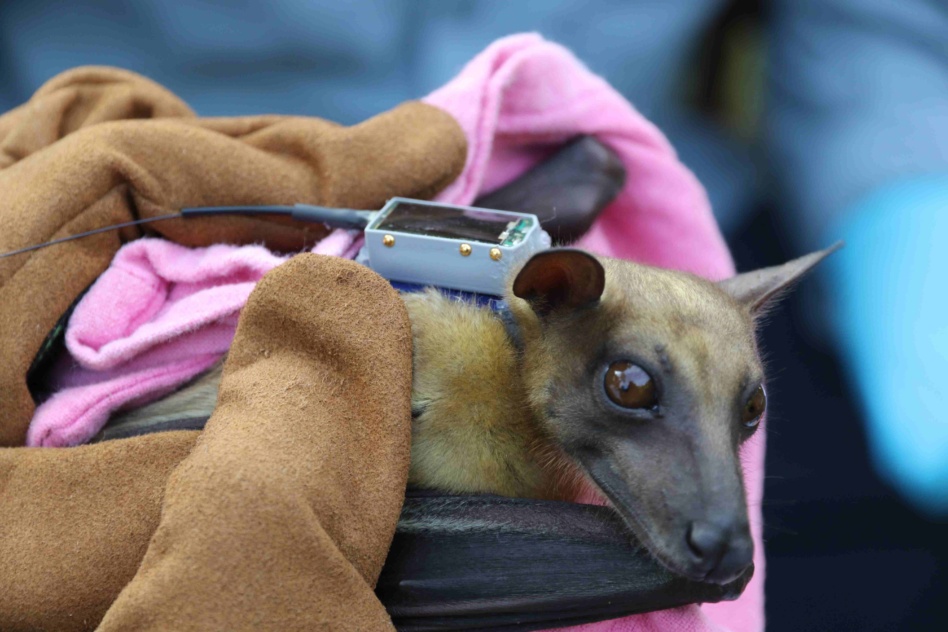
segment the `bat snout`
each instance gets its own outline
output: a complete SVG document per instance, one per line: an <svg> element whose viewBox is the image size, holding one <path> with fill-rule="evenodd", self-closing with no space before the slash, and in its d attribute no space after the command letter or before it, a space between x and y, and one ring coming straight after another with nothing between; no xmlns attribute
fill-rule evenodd
<svg viewBox="0 0 948 632"><path fill-rule="evenodd" d="M691 573L705 581L721 584L728 583L741 575L751 566L753 558L753 543L747 522L742 520L733 521L694 521L688 527L685 537L690 556Z"/></svg>

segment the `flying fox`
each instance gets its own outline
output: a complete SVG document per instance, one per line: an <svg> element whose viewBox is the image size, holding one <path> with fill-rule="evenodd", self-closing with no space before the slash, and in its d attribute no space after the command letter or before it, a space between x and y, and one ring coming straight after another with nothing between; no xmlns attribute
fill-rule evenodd
<svg viewBox="0 0 948 632"><path fill-rule="evenodd" d="M752 570L753 549L740 456L740 446L757 431L767 406L765 374L755 335L760 318L782 292L835 249L838 245L777 266L759 269L715 283L687 273L602 257L572 248L554 248L534 255L509 276L503 310L458 300L436 289L401 294L411 320L413 340L412 443L409 485L452 493L569 500L589 486L606 499L640 543L670 572L697 581L726 584ZM160 401L121 414L126 422L209 416L216 405L222 363L185 387Z"/></svg>

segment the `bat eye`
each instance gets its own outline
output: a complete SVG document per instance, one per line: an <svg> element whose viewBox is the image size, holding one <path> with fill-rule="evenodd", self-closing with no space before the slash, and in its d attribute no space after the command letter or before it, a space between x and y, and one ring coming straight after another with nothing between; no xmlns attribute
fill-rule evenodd
<svg viewBox="0 0 948 632"><path fill-rule="evenodd" d="M627 361L618 361L610 364L605 375L604 384L607 395L616 404L624 408L633 409L651 409L658 405L656 389L653 379L642 367Z"/></svg>
<svg viewBox="0 0 948 632"><path fill-rule="evenodd" d="M758 425L766 408L766 395L762 386L759 386L748 399L744 406L742 414L742 423L747 428L753 428Z"/></svg>

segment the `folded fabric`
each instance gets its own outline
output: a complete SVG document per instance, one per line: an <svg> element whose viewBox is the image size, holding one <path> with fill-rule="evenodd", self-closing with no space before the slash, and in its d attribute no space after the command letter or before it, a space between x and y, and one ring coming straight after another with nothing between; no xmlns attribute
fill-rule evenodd
<svg viewBox="0 0 948 632"><path fill-rule="evenodd" d="M187 206L304 202L353 208L377 208L393 195L429 198L457 176L464 162L465 140L456 122L439 108L410 102L350 128L315 118L268 116L233 118L197 118L180 99L148 79L119 69L90 67L70 70L50 80L26 103L0 117L0 253L120 222L163 215ZM22 446L35 406L27 384L27 371L47 336L74 301L105 271L122 243L143 235L139 229L128 228L0 259L0 405L0 446ZM297 252L329 233L323 226L282 221L278 218L217 217L157 222L150 229L182 245L197 246L262 243L281 252Z"/></svg>
<svg viewBox="0 0 948 632"><path fill-rule="evenodd" d="M577 245L594 252L687 271L715 280L733 275L733 262L714 219L703 187L679 160L666 138L603 79L592 74L567 50L536 35L520 35L499 40L469 63L454 80L424 100L448 111L459 121L468 139L468 159L463 174L438 196L439 200L467 205L478 195L508 183L541 160L550 147L578 134L594 135L620 155L628 174L626 186ZM764 629L763 597L764 571L761 506L763 484L764 432L760 432L746 445L742 456L755 548L755 576L738 601L704 606L693 606L576 627L585 632L760 630ZM590 492L578 501L603 502Z"/></svg>
<svg viewBox="0 0 948 632"><path fill-rule="evenodd" d="M85 443L101 429L111 413L126 406L142 405L161 396L213 365L230 348L240 311L256 284L266 273L287 259L260 246L215 245L205 248L192 249L160 239L140 239L123 247L105 272L77 305L66 330L66 344L70 357L62 357L51 376L52 397L37 408L27 434L27 446L60 447ZM314 253L352 258L357 250L356 233L337 229L313 248Z"/></svg>
<svg viewBox="0 0 948 632"><path fill-rule="evenodd" d="M165 487L160 521L135 577L124 587L98 627L99 631L278 630L282 631L347 630L365 632L393 630L392 622L373 590L393 536L404 497L410 454L411 330L406 308L386 281L363 266L341 258L301 254L273 270L255 288L245 308L224 371L218 405L191 453L175 470Z"/></svg>
<svg viewBox="0 0 948 632"><path fill-rule="evenodd" d="M27 369L62 314L107 268L122 243L141 236L136 230L105 233L0 261L0 531L0 630L89 630L96 627L128 581L158 582L177 592L169 604L144 603L133 594L110 609L110 630L260 629L262 619L277 629L391 629L391 622L372 591L391 541L406 486L410 438L411 332L403 304L383 279L342 258L303 254L271 271L256 287L241 315L222 389L234 405L210 421L205 432L172 432L63 450L21 448L35 407L27 387ZM318 119L265 116L239 119L197 119L170 93L141 77L111 68L72 70L50 81L30 102L0 118L0 253L123 220L166 213L183 206L300 201L353 208L375 208L391 196L431 197L461 172L467 143L455 120L438 108L411 102L350 129ZM260 243L281 252L296 252L329 233L323 228L262 220L217 218L154 224L154 231L187 246ZM157 601L169 595L154 584L137 594ZM287 390L259 386L277 383L294 385Z"/></svg>
<svg viewBox="0 0 948 632"><path fill-rule="evenodd" d="M168 432L66 449L0 448L0 629L9 632L33 630L77 631L334 630L393 630L391 620L372 590L389 549L405 494L410 452L411 331L407 313L395 290L368 269L343 258L301 254L270 272L255 288L245 307L224 370L220 404L203 432Z"/></svg>

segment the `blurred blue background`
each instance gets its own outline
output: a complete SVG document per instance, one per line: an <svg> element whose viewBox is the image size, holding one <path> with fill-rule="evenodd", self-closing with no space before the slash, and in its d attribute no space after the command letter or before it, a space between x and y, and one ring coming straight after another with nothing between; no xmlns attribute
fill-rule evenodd
<svg viewBox="0 0 948 632"><path fill-rule="evenodd" d="M0 8L0 110L16 107L52 75L80 64L109 64L144 73L181 96L202 116L275 113L312 115L352 124L441 86L493 39L516 32L536 31L571 48L592 70L604 76L668 134L683 159L704 183L741 269L772 264L844 238L848 246L787 302L763 333L772 371L766 512L768 545L767 607L770 630L930 629L946 622L945 520L948 513L948 296L945 280L948 267L948 151L948 4L938 0L520 0L318 1L5 0Z"/></svg>

